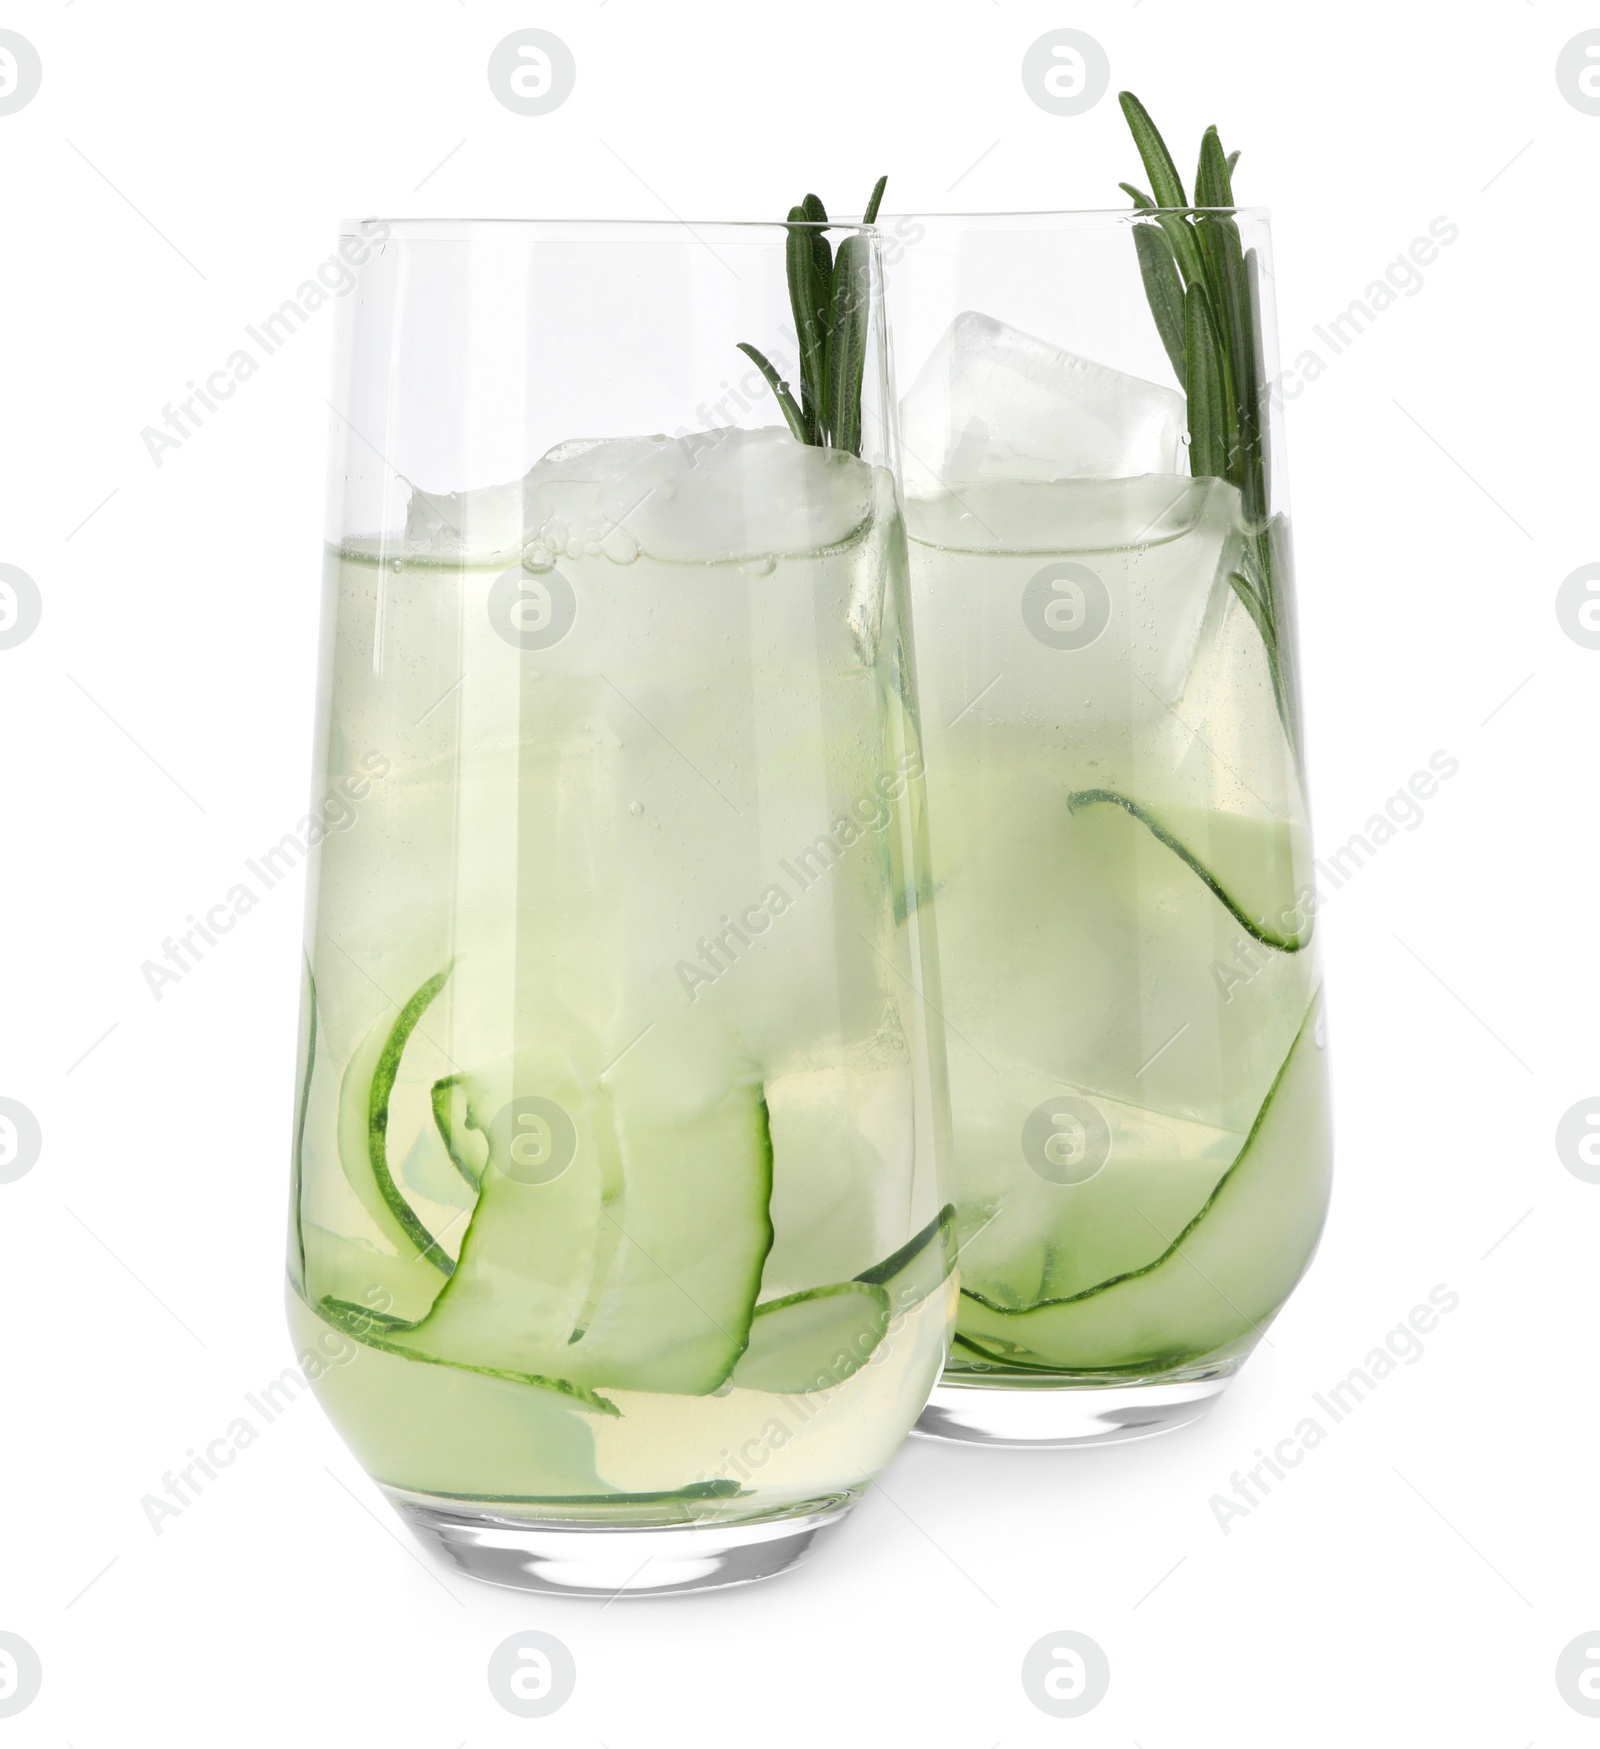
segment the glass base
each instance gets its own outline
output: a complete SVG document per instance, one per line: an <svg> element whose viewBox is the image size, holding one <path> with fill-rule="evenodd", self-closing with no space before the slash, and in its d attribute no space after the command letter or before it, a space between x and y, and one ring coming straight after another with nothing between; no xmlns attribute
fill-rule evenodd
<svg viewBox="0 0 1600 1749"><path fill-rule="evenodd" d="M448 1565L472 1578L503 1587L552 1595L609 1599L631 1596L656 1597L744 1584L777 1576L803 1562L818 1534L843 1519L859 1497L854 1491L807 1503L759 1519L640 1527L517 1518L385 1488L384 1492L410 1530Z"/></svg>
<svg viewBox="0 0 1600 1749"><path fill-rule="evenodd" d="M1236 1364L1190 1379L1109 1383L1065 1380L1044 1385L1028 1375L990 1374L984 1384L957 1382L947 1373L935 1389L913 1432L925 1437L960 1442L1012 1447L1069 1448L1120 1443L1173 1431L1201 1417L1214 1404L1237 1370Z"/></svg>

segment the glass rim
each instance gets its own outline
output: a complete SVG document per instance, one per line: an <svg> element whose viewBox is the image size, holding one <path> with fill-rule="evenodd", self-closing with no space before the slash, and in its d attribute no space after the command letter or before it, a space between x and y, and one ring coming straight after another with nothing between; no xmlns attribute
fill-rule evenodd
<svg viewBox="0 0 1600 1749"><path fill-rule="evenodd" d="M1188 206L1139 208L1131 207L1075 209L1023 209L995 212L943 212L909 209L880 214L873 229L881 230L896 218L968 224L974 226L1029 220L1099 220L1125 222L1167 216L1219 216L1267 221L1272 210L1263 205L1239 205L1220 207Z"/></svg>
<svg viewBox="0 0 1600 1749"><path fill-rule="evenodd" d="M881 225L866 226L858 220L803 221L720 219L554 218L460 217L392 217L374 213L358 218L349 217L339 220L338 233L371 240L363 227L385 227L387 237L423 241L460 241L473 232L512 234L520 231L531 234L594 233L619 239L631 233L659 237L675 233L692 239L703 233L786 233L795 228L824 234L833 230L873 237L881 234Z"/></svg>
<svg viewBox="0 0 1600 1749"><path fill-rule="evenodd" d="M980 228L1077 221L1122 224L1164 217L1227 217L1269 224L1270 208L1258 204L1222 207L1190 206L1143 208L1025 209L980 212L907 209L881 214L871 226L858 219L788 220L641 218L516 218L499 216L397 217L380 214L342 218L337 226L340 236L369 237L364 227L383 227L388 239L448 242L465 240L473 234L576 236L583 234L619 240L636 233L641 239L674 236L784 234L797 228L822 234L834 231L871 237L883 235L888 224L905 219Z"/></svg>

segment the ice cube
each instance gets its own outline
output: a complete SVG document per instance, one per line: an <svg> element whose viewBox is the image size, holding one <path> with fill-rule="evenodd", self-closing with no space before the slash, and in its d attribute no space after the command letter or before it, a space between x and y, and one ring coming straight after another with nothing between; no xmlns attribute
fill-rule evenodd
<svg viewBox="0 0 1600 1749"><path fill-rule="evenodd" d="M519 479L496 485L451 493L432 493L413 486L408 504L404 538L407 548L430 557L462 557L472 554L483 560L513 558L521 549L523 481Z"/></svg>
<svg viewBox="0 0 1600 1749"><path fill-rule="evenodd" d="M531 546L545 545L552 561L601 544L654 486L665 482L673 470L674 446L666 437L646 437L609 440L573 440L555 446L519 479L440 495L415 488L408 506L406 539L430 554L480 559L514 556Z"/></svg>
<svg viewBox="0 0 1600 1749"><path fill-rule="evenodd" d="M408 509L406 539L433 555L495 557L520 551L552 561L594 552L627 561L641 552L669 561L739 561L817 551L846 540L869 520L873 470L850 453L799 444L784 427L751 430L728 428L686 435L567 441L547 452L521 480L462 492L435 495L415 488Z"/></svg>
<svg viewBox="0 0 1600 1749"><path fill-rule="evenodd" d="M651 556L672 561L744 559L815 551L844 541L869 519L872 470L850 453L801 444L783 426L753 430L725 428L680 437L563 445L543 459L529 475L531 513L540 519L585 518L585 530L603 541L611 530L623 530Z"/></svg>
<svg viewBox="0 0 1600 1749"><path fill-rule="evenodd" d="M1079 357L982 314L968 310L956 318L908 390L900 407L906 490L914 496L929 496L943 486L1001 479L1030 482L1188 472L1182 456L1186 414L1183 394Z"/></svg>
<svg viewBox="0 0 1600 1749"><path fill-rule="evenodd" d="M1240 493L1228 481L1166 474L1115 480L983 481L907 502L920 678L925 700L950 721L1000 672L1007 677L976 704L974 713L990 724L1038 722L1041 708L1081 745L1094 739L1104 760L1118 761L1148 748L1156 727L1174 735L1182 725L1172 711L1186 691L1206 617L1231 591L1225 577L1241 563L1242 517ZM1081 643L1052 636L1078 599L1100 629Z"/></svg>
<svg viewBox="0 0 1600 1749"><path fill-rule="evenodd" d="M1178 757L1170 782L1173 797L1188 802L1210 797L1212 805L1245 814L1264 813L1278 820L1302 820L1307 812L1298 766L1281 720L1270 667L1260 631L1236 591L1224 578L1214 593L1176 712L1185 729L1176 746Z"/></svg>

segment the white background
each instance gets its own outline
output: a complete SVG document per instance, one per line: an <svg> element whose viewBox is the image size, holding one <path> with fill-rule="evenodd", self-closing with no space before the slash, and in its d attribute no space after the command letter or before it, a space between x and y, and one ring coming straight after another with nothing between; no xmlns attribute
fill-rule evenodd
<svg viewBox="0 0 1600 1749"><path fill-rule="evenodd" d="M38 633L0 658L6 821L0 1086L42 1122L41 1163L1 1191L0 1626L28 1638L45 1664L41 1697L0 1731L15 1744L378 1743L411 1746L696 1742L1166 1745L1591 1743L1598 1728L1557 1695L1556 1655L1600 1620L1596 1590L1594 1344L1600 1191L1562 1170L1553 1142L1560 1114L1600 1088L1594 1045L1595 690L1600 658L1562 635L1554 591L1596 551L1596 186L1600 125L1557 91L1556 54L1600 9L1553 0L1403 0L1378 8L1144 0L1103 5L596 0L282 0L270 7L21 0L0 17L40 50L43 90L0 124L0 557L36 579L45 605ZM847 1526L800 1572L757 1590L600 1609L481 1589L425 1566L311 1401L297 1404L158 1537L139 1504L291 1360L280 1304L302 893L286 882L157 1005L138 968L303 814L308 792L332 310L324 310L158 469L139 433L317 267L351 213L776 217L808 186L843 211L887 168L891 210L1108 206L1137 166L1112 95L1082 117L1050 117L1025 96L1018 69L1034 38L1064 24L1092 32L1189 163L1206 122L1245 149L1236 188L1275 211L1280 331L1289 360L1441 214L1461 231L1425 276L1287 407L1316 822L1324 850L1349 837L1439 748L1462 769L1324 912L1337 1095L1338 1189L1320 1258L1265 1344L1209 1420L1167 1439L1088 1454L967 1452L913 1440ZM1441 1282L1461 1298L1426 1344L1225 1536L1208 1504ZM503 1712L484 1681L489 1652L519 1625L558 1633L578 1661L575 1698L538 1725ZM557 31L577 57L576 93L551 116L519 119L492 99L484 69L494 43L528 24ZM1023 1695L1022 1654L1056 1628L1090 1633L1111 1659L1110 1695L1083 1720L1049 1720Z"/></svg>

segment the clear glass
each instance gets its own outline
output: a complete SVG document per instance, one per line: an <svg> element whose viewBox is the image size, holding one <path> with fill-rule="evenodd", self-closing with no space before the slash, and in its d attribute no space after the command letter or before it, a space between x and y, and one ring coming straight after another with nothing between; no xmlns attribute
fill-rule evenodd
<svg viewBox="0 0 1600 1749"><path fill-rule="evenodd" d="M982 1443L1071 1444L1127 1438L1176 1426L1202 1412L1262 1336L1312 1258L1328 1204L1331 1140L1281 446L1268 390L1275 368L1266 217L1243 212L887 218L891 318L902 393L900 423L950 1071L962 1294L952 1358L919 1430ZM1168 352L1142 278L1164 226L1215 257L1232 293L1218 342L1220 447L1195 365L1187 401L1175 371L1185 359L1181 292Z"/></svg>
<svg viewBox="0 0 1600 1749"><path fill-rule="evenodd" d="M861 453L797 442L738 341L751 341L793 374L783 226L365 221L342 244L359 282L345 306L335 397L316 799L320 841L311 882L289 1268L291 1329L322 1404L356 1456L420 1535L461 1568L500 1583L567 1592L670 1591L761 1577L790 1565L869 1483L914 1423L942 1366L955 1294L941 1158L946 1113L942 1039L929 1031L924 801L876 243L854 231L867 308Z"/></svg>

